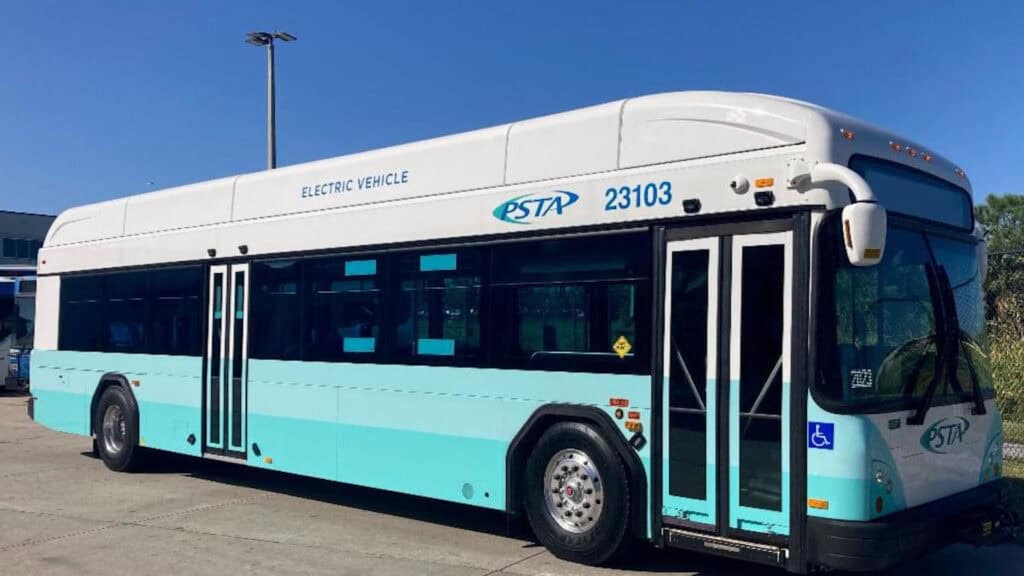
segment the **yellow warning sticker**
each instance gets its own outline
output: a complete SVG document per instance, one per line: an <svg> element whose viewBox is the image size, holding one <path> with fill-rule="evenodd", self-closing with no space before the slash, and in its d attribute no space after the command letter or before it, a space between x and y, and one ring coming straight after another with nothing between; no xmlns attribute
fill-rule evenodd
<svg viewBox="0 0 1024 576"><path fill-rule="evenodd" d="M621 358L623 358L632 350L632 346L628 340L625 336L620 336L615 342L612 347L613 351Z"/></svg>

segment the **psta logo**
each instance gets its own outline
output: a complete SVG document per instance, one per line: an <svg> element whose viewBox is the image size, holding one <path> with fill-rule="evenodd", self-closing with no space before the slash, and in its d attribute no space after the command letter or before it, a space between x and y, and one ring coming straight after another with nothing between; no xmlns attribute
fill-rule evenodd
<svg viewBox="0 0 1024 576"><path fill-rule="evenodd" d="M549 194L536 193L519 196L508 200L497 206L492 213L494 217L504 222L516 224L529 224L531 221L553 215L561 216L567 208L576 202L579 197L576 193L565 190L557 190Z"/></svg>
<svg viewBox="0 0 1024 576"><path fill-rule="evenodd" d="M971 423L966 418L960 417L954 418L945 418L935 423L925 430L920 439L920 444L924 449L936 454L946 454L948 449L962 443Z"/></svg>

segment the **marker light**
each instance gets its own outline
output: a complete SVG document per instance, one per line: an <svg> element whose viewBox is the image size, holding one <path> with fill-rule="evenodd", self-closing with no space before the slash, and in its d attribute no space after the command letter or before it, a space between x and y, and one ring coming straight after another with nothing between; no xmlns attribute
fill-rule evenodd
<svg viewBox="0 0 1024 576"><path fill-rule="evenodd" d="M955 173L959 178L964 179L966 175L965 174L964 170L960 168L955 168Z"/></svg>
<svg viewBox="0 0 1024 576"><path fill-rule="evenodd" d="M911 147L907 147L907 152L912 158L916 158L918 154L917 150Z"/></svg>
<svg viewBox="0 0 1024 576"><path fill-rule="evenodd" d="M828 510L829 506L828 500L820 499L808 498L808 507L813 509L824 510Z"/></svg>
<svg viewBox="0 0 1024 576"><path fill-rule="evenodd" d="M922 156L925 161L930 163L931 162L933 158L932 154L925 152Z"/></svg>
<svg viewBox="0 0 1024 576"><path fill-rule="evenodd" d="M760 188L769 188L774 186L774 178L759 178L755 180L755 187Z"/></svg>
<svg viewBox="0 0 1024 576"><path fill-rule="evenodd" d="M890 141L889 144L892 151L897 152L901 152L903 148L902 145L894 141Z"/></svg>
<svg viewBox="0 0 1024 576"><path fill-rule="evenodd" d="M843 128L840 132L844 139L851 141L855 139L855 133L851 130L847 128Z"/></svg>

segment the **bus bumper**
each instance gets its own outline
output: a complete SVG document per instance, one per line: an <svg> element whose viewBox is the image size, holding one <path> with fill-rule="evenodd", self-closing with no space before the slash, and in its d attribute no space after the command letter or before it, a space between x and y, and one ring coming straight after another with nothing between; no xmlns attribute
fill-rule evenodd
<svg viewBox="0 0 1024 576"><path fill-rule="evenodd" d="M838 570L853 571L871 571L884 569L900 562L912 559L956 542L965 541L975 544L994 544L1012 534L1014 521L1004 505L1003 481L999 480L982 485L976 488L872 521L864 522L845 521L817 518L808 518L809 559L812 564Z"/></svg>

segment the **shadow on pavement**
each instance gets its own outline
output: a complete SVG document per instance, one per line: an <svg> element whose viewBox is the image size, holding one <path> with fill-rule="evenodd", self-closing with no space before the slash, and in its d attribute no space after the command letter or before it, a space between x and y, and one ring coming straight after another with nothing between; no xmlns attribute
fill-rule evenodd
<svg viewBox="0 0 1024 576"><path fill-rule="evenodd" d="M181 474L205 480L318 501L333 505L350 507L409 519L516 539L525 540L523 547L541 549L523 518L513 518L501 512L437 500L278 472L167 453L149 454L149 459L142 474ZM752 576L785 574L782 570L726 559L674 550L658 550L643 544L637 544L629 555L607 567L624 571L679 572L709 575L742 574ZM89 450L81 454L90 458L94 457Z"/></svg>
<svg viewBox="0 0 1024 576"><path fill-rule="evenodd" d="M0 392L0 397L23 397L27 398L30 394L30 391L27 389L2 389Z"/></svg>

